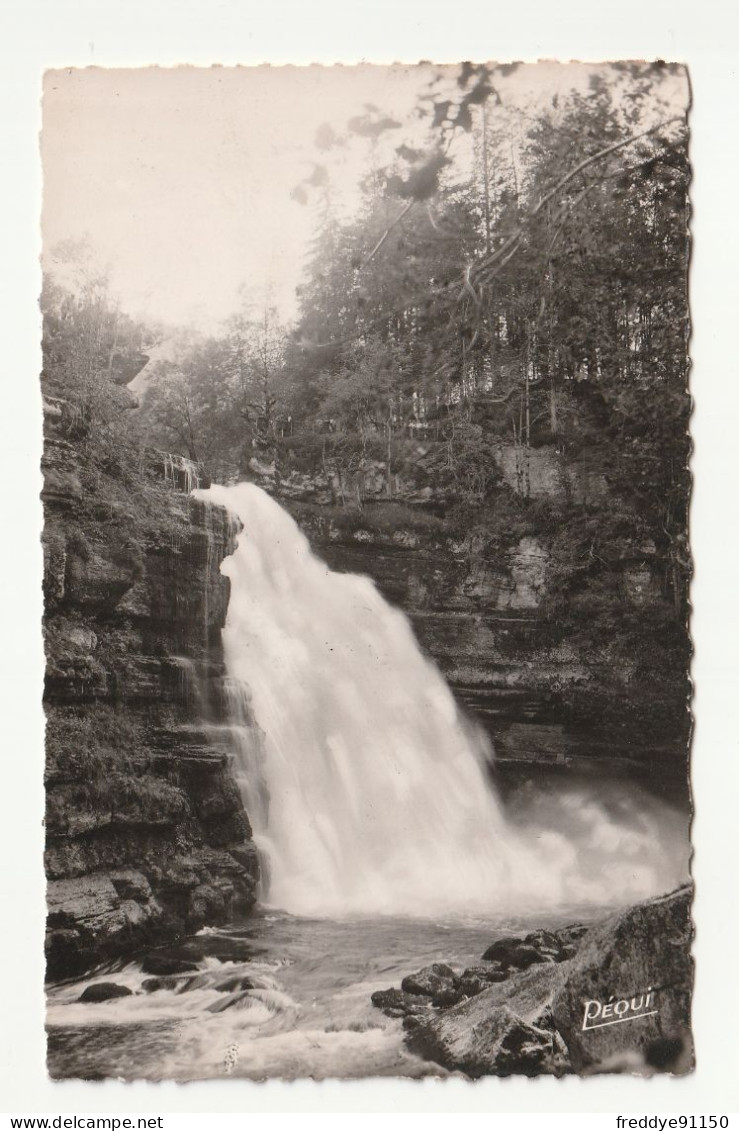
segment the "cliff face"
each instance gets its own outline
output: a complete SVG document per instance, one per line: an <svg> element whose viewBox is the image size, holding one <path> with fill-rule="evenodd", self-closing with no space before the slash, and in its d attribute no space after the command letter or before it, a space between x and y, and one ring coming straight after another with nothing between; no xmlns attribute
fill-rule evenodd
<svg viewBox="0 0 739 1131"><path fill-rule="evenodd" d="M690 1025L693 978L691 905L692 888L688 886L612 915L597 923L531 933L525 940L508 937L497 940L482 957L482 963L459 976L444 964L437 964L404 979L403 988L375 993L372 1002L391 1016L403 1016L408 1042L415 1051L453 1071L461 1071L474 1078L489 1075L624 1072L648 1076L660 1071L683 1075L693 1070L693 1043Z"/></svg>
<svg viewBox="0 0 739 1131"><path fill-rule="evenodd" d="M233 549L235 531L225 510L179 495L156 466L127 465L121 453L109 460L65 439L60 416L47 412L44 502L47 785L48 977L73 976L97 963L250 910L255 898L259 867L249 824L231 769L220 636L228 601L228 581L219 572L220 563Z"/></svg>

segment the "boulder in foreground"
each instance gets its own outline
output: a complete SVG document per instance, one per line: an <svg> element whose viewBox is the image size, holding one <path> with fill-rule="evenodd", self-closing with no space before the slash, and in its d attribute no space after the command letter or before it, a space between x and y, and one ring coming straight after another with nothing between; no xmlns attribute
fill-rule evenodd
<svg viewBox="0 0 739 1131"><path fill-rule="evenodd" d="M566 964L539 963L505 982L494 985L461 1004L437 1014L415 1026L409 1037L409 1045L415 1052L452 1070L461 1070L470 1076L549 1073L562 1074L568 1066L563 1047L552 1026L550 1006L566 975Z"/></svg>
<svg viewBox="0 0 739 1131"><path fill-rule="evenodd" d="M642 903L609 918L589 932L553 1003L553 1021L567 1044L573 1070L579 1073L612 1071L689 1073L693 1065L693 1049L690 1028L690 1009L693 980L691 908L692 886L685 886L674 893Z"/></svg>
<svg viewBox="0 0 739 1131"><path fill-rule="evenodd" d="M681 1075L693 1067L690 1009L694 967L690 952L692 928L690 913L692 886L687 887L614 914L589 928L580 930L568 950L583 942L573 958L555 952L549 960L533 962L527 969L515 972L511 964L506 980L483 988L483 967L469 969L457 983L462 991L469 980L471 997L458 1004L405 1017L408 1044L414 1051L452 1071L461 1071L472 1077L487 1075L625 1072L646 1075L661 1071ZM501 939L493 951L502 962L521 944L519 939ZM538 941L543 948L551 940L542 936ZM532 935L526 946L538 942Z"/></svg>

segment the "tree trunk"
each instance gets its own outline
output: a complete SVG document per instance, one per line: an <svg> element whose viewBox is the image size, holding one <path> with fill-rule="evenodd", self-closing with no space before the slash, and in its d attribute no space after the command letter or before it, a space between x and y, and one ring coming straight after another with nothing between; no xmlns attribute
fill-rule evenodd
<svg viewBox="0 0 739 1131"><path fill-rule="evenodd" d="M548 265L547 281L548 285L548 342L547 359L549 380L550 429L552 437L556 440L558 432L556 386L556 361L554 345L554 268L550 258Z"/></svg>
<svg viewBox="0 0 739 1131"><path fill-rule="evenodd" d="M487 115L484 101L482 107L482 151L483 173L484 203L485 229L485 237L486 255L491 253L491 215L488 158Z"/></svg>

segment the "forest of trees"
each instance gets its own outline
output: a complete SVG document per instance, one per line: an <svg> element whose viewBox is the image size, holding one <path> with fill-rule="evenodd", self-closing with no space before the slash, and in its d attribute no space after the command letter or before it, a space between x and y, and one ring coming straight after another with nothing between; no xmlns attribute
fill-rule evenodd
<svg viewBox="0 0 739 1131"><path fill-rule="evenodd" d="M395 498L404 473L423 464L424 475L447 501L447 511L483 523L502 507L496 444L514 447L518 477L516 522L527 507L530 452L548 445L566 461L595 448L610 491L607 502L571 513L553 506L545 522L559 556L562 591L583 614L616 542L652 540L661 562L666 603L682 636L689 569L686 535L689 491L687 361L688 158L686 117L661 100L662 84L674 71L662 65L624 64L593 74L588 90L555 96L528 115L505 106L506 68L462 64L452 88L431 86L418 102L417 120L427 127L425 145L409 145L399 124L374 107L346 124L348 132L367 141L367 160L359 208L349 218L334 207L330 152L343 142L328 125L318 130L313 174L292 191L296 204L313 210L316 233L300 287L297 319L286 327L269 303L249 304L215 336L137 325L116 310L101 279L88 276L72 292L50 278L44 290L45 380L52 394L64 386L80 404L80 418L118 429L109 389L130 362L167 338L166 357L152 364L140 408L118 413L142 443L201 462L213 480L247 476L255 459L282 475L330 473L341 484L368 463L383 472L387 499ZM362 495L340 493L336 501L361 507ZM392 161L379 159L385 152L392 137Z"/></svg>

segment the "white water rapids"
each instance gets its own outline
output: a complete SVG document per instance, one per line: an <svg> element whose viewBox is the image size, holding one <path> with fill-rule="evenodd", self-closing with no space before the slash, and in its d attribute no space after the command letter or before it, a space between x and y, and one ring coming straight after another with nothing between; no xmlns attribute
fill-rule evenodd
<svg viewBox="0 0 739 1131"><path fill-rule="evenodd" d="M566 906L623 904L676 887L686 876L685 852L672 849L685 840L682 822L665 806L631 791L606 800L581 788L534 800L530 820L508 821L489 781L486 765L492 756L487 739L461 716L444 678L421 652L405 615L387 605L369 578L332 572L315 556L293 519L258 486L243 484L198 491L197 496L225 506L244 523L235 552L221 567L232 583L224 643L228 673L236 687L248 690L250 706L264 736L259 750L249 727L240 736L245 803L269 874L265 900L294 914L315 916L484 914Z"/></svg>

